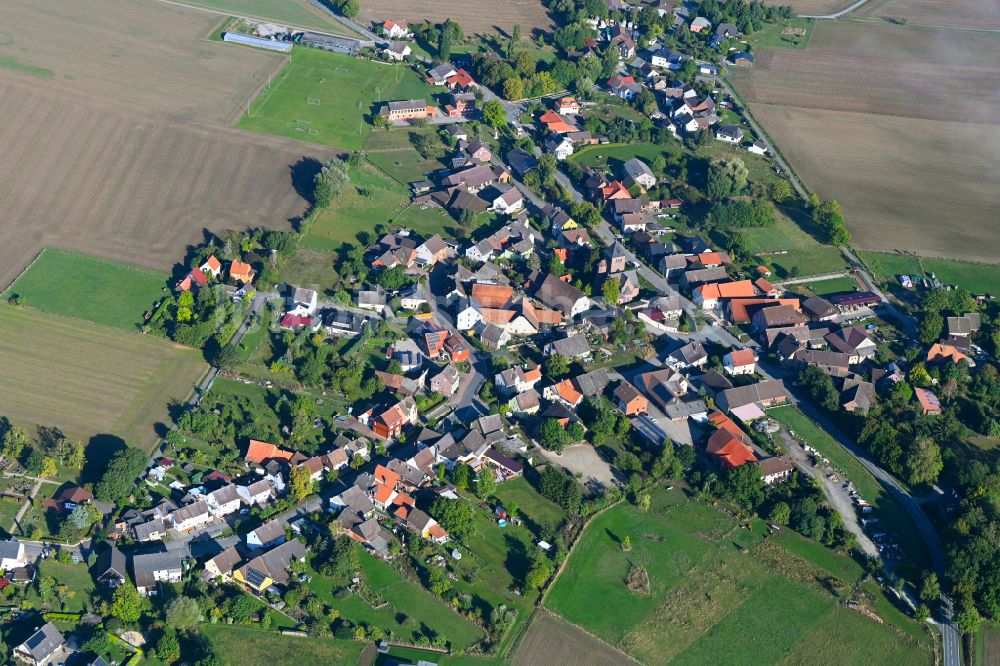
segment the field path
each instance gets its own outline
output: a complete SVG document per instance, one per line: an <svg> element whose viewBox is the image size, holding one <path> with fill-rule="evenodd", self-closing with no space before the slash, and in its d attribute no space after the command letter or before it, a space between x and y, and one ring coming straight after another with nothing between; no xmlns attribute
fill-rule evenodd
<svg viewBox="0 0 1000 666"><path fill-rule="evenodd" d="M835 20L845 15L858 9L870 1L868 0L858 0L858 1L846 8L835 13L824 15L798 15L799 18Z"/></svg>

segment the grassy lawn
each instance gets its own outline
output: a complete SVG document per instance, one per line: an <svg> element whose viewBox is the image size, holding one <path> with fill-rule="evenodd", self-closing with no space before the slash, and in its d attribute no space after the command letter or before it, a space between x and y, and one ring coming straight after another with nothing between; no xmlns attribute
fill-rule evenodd
<svg viewBox="0 0 1000 666"><path fill-rule="evenodd" d="M494 496L504 505L508 505L512 502L517 505L517 511L519 515L537 525L546 524L557 526L564 520L565 514L562 508L540 495L523 476L501 483Z"/></svg>
<svg viewBox="0 0 1000 666"><path fill-rule="evenodd" d="M4 386L3 412L15 422L58 427L69 436L102 448L106 441L120 438L133 446L150 447L155 443L158 424L168 422L168 403L185 399L207 368L200 351L183 347L155 337L129 333L112 328L23 308L0 305L0 386ZM88 447L88 461L93 453Z"/></svg>
<svg viewBox="0 0 1000 666"><path fill-rule="evenodd" d="M790 249L784 254L756 256L760 263L769 267L778 279L791 277L795 275L801 277L812 275L820 275L844 270L849 266L835 246L817 245L811 248L798 248Z"/></svg>
<svg viewBox="0 0 1000 666"><path fill-rule="evenodd" d="M837 652L837 663L868 663L869 656L883 661L881 652L868 656L868 652L889 649L898 663L930 663L929 641L921 627L894 610L876 589L870 596L873 611L887 622L882 626L852 611L842 611L838 599L816 581L835 576L837 588L848 590L863 574L854 560L795 535L768 536L758 520L746 530L731 517L702 502L689 500L679 491L655 491L650 510L644 513L625 502L609 510L590 523L544 605L646 664L679 663L773 664L809 652L813 644L833 644L840 636L841 613L848 612L861 621L842 620L853 628L855 644L845 662ZM631 567L642 567L649 576L649 593L631 592L624 583ZM620 543L628 535L632 550L624 553Z"/></svg>
<svg viewBox="0 0 1000 666"><path fill-rule="evenodd" d="M404 578L391 565L362 552L362 570L367 584L388 602L387 606L375 609L357 595L351 594L338 598L334 596L334 590L346 585L348 581L338 581L316 574L309 583L309 587L321 598L341 611L342 617L354 623L379 627L404 641L416 640L428 631L441 635L451 642L454 649L463 649L476 642L482 637L481 631L419 585Z"/></svg>
<svg viewBox="0 0 1000 666"><path fill-rule="evenodd" d="M566 160L573 163L584 164L592 167L609 165L616 167L635 156L649 163L655 157L659 155L666 157L682 153L680 146L646 144L607 144L586 146L575 152Z"/></svg>
<svg viewBox="0 0 1000 666"><path fill-rule="evenodd" d="M804 50L807 46L812 35L814 25L814 21L808 19L792 18L776 23L767 23L752 35L749 40L755 48L783 48ZM791 34L781 34L787 28L799 28L805 30L804 36L798 37Z"/></svg>
<svg viewBox="0 0 1000 666"><path fill-rule="evenodd" d="M335 254L329 251L317 250L305 247L299 247L291 259L283 264L280 275L281 282L314 289L321 294L332 293L340 283L341 279L339 274L334 267L337 258Z"/></svg>
<svg viewBox="0 0 1000 666"><path fill-rule="evenodd" d="M52 604L52 609L64 612L79 612L91 608L90 597L95 589L95 585L85 564L62 564L52 559L40 560L37 574L39 578L46 577L53 577L58 585L65 585L68 589L67 593L59 597L59 603ZM35 591L36 587L30 586L31 596L37 603L41 602Z"/></svg>
<svg viewBox="0 0 1000 666"><path fill-rule="evenodd" d="M991 622L984 622L981 627L975 638L975 649L973 663L977 666L995 666L1000 663L1000 626Z"/></svg>
<svg viewBox="0 0 1000 666"><path fill-rule="evenodd" d="M802 291L821 296L826 296L838 293L856 291L858 288L856 283L849 277L838 277L829 279L797 284L792 286L793 290L801 289Z"/></svg>
<svg viewBox="0 0 1000 666"><path fill-rule="evenodd" d="M794 407L786 406L769 410L768 415L782 423L826 457L852 481L860 494L873 506L883 528L896 535L907 557L907 563L918 568L926 566L928 561L926 550L923 543L913 526L912 520L901 505L893 499L881 484L842 446L825 431Z"/></svg>
<svg viewBox="0 0 1000 666"><path fill-rule="evenodd" d="M416 98L430 99L435 90L426 84L407 65L385 65L324 51L295 46L288 63L265 93L258 98L237 125L241 128L353 150L361 149L372 128L371 119L383 101Z"/></svg>
<svg viewBox="0 0 1000 666"><path fill-rule="evenodd" d="M316 249L309 241L316 239L321 245L336 247L344 243L358 243L357 234L363 230L371 233L375 224L393 219L409 201L407 188L368 165L350 169L351 184L341 192L331 206L321 211L316 218L307 237L307 246Z"/></svg>
<svg viewBox="0 0 1000 666"><path fill-rule="evenodd" d="M312 8L303 0L191 0L188 4L245 16L263 18L301 28L310 28L331 33L353 36L353 32L346 29L343 25L331 18L327 20L319 10Z"/></svg>
<svg viewBox="0 0 1000 666"><path fill-rule="evenodd" d="M736 663L775 664L807 636L823 615L830 610L831 602L829 597L820 592L777 575L764 587L753 592L739 607L716 623L702 636L676 657L674 664ZM780 631L773 630L780 626Z"/></svg>
<svg viewBox="0 0 1000 666"><path fill-rule="evenodd" d="M442 160L448 149L438 133L438 128L432 126L421 128L397 128L381 129L370 134L364 145L365 155L369 161L402 184L424 179L427 174L445 166ZM425 159L413 146L411 137L420 135L433 140L434 151Z"/></svg>
<svg viewBox="0 0 1000 666"><path fill-rule="evenodd" d="M914 275L918 276L933 272L940 281L947 285L955 285L975 293L983 293L1000 294L1000 269L994 265L930 258L918 258L908 255L881 252L859 251L861 258L877 279L894 282L900 274Z"/></svg>
<svg viewBox="0 0 1000 666"><path fill-rule="evenodd" d="M46 249L38 258L11 286L4 295L19 294L25 305L48 312L56 313L128 330L137 330L143 319L143 314L163 295L169 275L75 253Z"/></svg>
<svg viewBox="0 0 1000 666"><path fill-rule="evenodd" d="M286 636L273 632L251 627L217 624L202 624L198 630L211 644L223 662L235 666L247 666L271 663L282 655L289 657L293 654L295 664L322 666L333 664L356 665L365 643L354 641Z"/></svg>

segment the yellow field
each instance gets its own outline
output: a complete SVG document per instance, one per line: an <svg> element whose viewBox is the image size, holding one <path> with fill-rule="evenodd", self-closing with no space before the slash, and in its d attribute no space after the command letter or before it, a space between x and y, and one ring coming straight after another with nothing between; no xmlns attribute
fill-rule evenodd
<svg viewBox="0 0 1000 666"><path fill-rule="evenodd" d="M23 308L0 305L0 412L16 423L59 427L67 435L86 442L92 436L101 434L116 435L132 445L149 449L156 442L156 425L168 422L168 404L186 399L207 369L200 351L182 347L160 339Z"/></svg>

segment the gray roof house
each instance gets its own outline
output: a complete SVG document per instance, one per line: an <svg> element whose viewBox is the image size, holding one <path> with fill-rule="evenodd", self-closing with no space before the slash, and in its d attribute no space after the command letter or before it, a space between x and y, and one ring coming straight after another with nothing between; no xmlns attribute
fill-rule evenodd
<svg viewBox="0 0 1000 666"><path fill-rule="evenodd" d="M126 581L128 575L126 557L114 544L108 543L107 548L103 550L99 556L93 573L95 581L103 587L116 588Z"/></svg>
<svg viewBox="0 0 1000 666"><path fill-rule="evenodd" d="M591 357L592 351L585 335L581 334L568 336L568 337L550 342L546 345L544 351L546 355L552 355L557 354L569 358L576 358L585 359Z"/></svg>
<svg viewBox="0 0 1000 666"><path fill-rule="evenodd" d="M157 594L157 582L180 582L183 571L182 566L182 554L178 551L167 551L134 555L132 559L133 574L137 591L146 596L153 596Z"/></svg>
<svg viewBox="0 0 1000 666"><path fill-rule="evenodd" d="M31 635L26 641L15 648L14 653L16 657L34 666L45 666L50 663L62 661L62 649L66 642L64 638L53 623L48 622Z"/></svg>
<svg viewBox="0 0 1000 666"><path fill-rule="evenodd" d="M625 175L624 184L628 187L637 184L644 188L650 188L655 186L657 181L650 167L638 158L633 158L628 160L623 164L623 168Z"/></svg>

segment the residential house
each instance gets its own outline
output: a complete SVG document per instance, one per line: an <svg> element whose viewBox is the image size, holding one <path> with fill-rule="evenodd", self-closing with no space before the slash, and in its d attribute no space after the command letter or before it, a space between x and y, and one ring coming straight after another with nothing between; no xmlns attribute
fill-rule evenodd
<svg viewBox="0 0 1000 666"><path fill-rule="evenodd" d="M612 396L616 405L624 412L626 416L632 416L644 413L648 410L648 402L645 396L643 396L635 386L623 379L613 392Z"/></svg>
<svg viewBox="0 0 1000 666"><path fill-rule="evenodd" d="M168 518L173 529L177 532L183 533L198 529L205 526L214 519L207 502L202 499L182 507L169 514Z"/></svg>
<svg viewBox="0 0 1000 666"><path fill-rule="evenodd" d="M551 110L547 110L539 117L538 121L543 127L544 131L550 134L564 134L576 131L578 129L563 116L556 112Z"/></svg>
<svg viewBox="0 0 1000 666"><path fill-rule="evenodd" d="M756 370L756 358L752 349L742 349L728 352L723 359L723 367L725 372L730 375L742 375L753 374Z"/></svg>
<svg viewBox="0 0 1000 666"><path fill-rule="evenodd" d="M850 355L849 361L851 365L860 364L863 360L873 357L877 351L877 345L867 336L862 328L858 326L853 326L831 332L824 336L824 340L828 343L831 349L838 352Z"/></svg>
<svg viewBox="0 0 1000 666"><path fill-rule="evenodd" d="M735 469L746 463L757 463L757 457L750 445L751 440L732 419L717 410L708 415L709 422L716 427L706 443L706 451L721 468L726 470Z"/></svg>
<svg viewBox="0 0 1000 666"><path fill-rule="evenodd" d="M940 415L942 412L941 404L936 394L931 391L918 387L914 387L914 394L921 410L921 413L925 415Z"/></svg>
<svg viewBox="0 0 1000 666"><path fill-rule="evenodd" d="M537 383L542 379L542 373L540 367L534 366L527 369L521 366L514 366L495 375L494 380L494 384L499 391L506 395L517 394L533 389Z"/></svg>
<svg viewBox="0 0 1000 666"><path fill-rule="evenodd" d="M730 56L729 60L733 65L740 66L752 66L754 63L754 56L746 52L740 52Z"/></svg>
<svg viewBox="0 0 1000 666"><path fill-rule="evenodd" d="M14 539L0 541L0 570L5 571L9 571L23 566L27 563L25 552L24 544Z"/></svg>
<svg viewBox="0 0 1000 666"><path fill-rule="evenodd" d="M212 579L221 578L225 580L231 579L233 571L241 564L242 559L235 547L230 547L205 562L203 576Z"/></svg>
<svg viewBox="0 0 1000 666"><path fill-rule="evenodd" d="M453 363L449 363L448 365L433 377L430 379L430 388L432 392L440 393L442 395L448 397L452 396L458 390L460 382L460 374L457 368Z"/></svg>
<svg viewBox="0 0 1000 666"><path fill-rule="evenodd" d="M847 312L864 307L872 307L880 304L882 300L878 294L870 291L864 291L860 292L854 292L831 295L829 299L831 303L838 307L842 312Z"/></svg>
<svg viewBox="0 0 1000 666"><path fill-rule="evenodd" d="M511 413L518 416L531 415L539 411L541 404L538 392L533 389L514 395L507 403L511 410Z"/></svg>
<svg viewBox="0 0 1000 666"><path fill-rule="evenodd" d="M848 412L866 415L874 404L876 397L876 390L874 384L858 379L851 379L849 378L844 380L843 390L841 394L841 408Z"/></svg>
<svg viewBox="0 0 1000 666"><path fill-rule="evenodd" d="M242 503L242 499L237 487L232 484L228 484L207 494L205 497L209 509L214 517L219 518L223 518L228 515L235 513L240 509Z"/></svg>
<svg viewBox="0 0 1000 666"><path fill-rule="evenodd" d="M947 362L957 364L964 361L971 367L975 366L973 359L955 346L939 343L935 343L929 349L927 355L927 362L933 364Z"/></svg>
<svg viewBox="0 0 1000 666"><path fill-rule="evenodd" d="M449 356L452 362L456 363L468 361L470 356L470 348L463 338L456 334L452 334L445 340L445 349Z"/></svg>
<svg viewBox="0 0 1000 666"><path fill-rule="evenodd" d="M181 550L168 551L133 555L132 560L132 569L136 588L143 596L155 596L157 592L157 586L159 582L175 583L180 581L183 573L182 556Z"/></svg>
<svg viewBox="0 0 1000 666"><path fill-rule="evenodd" d="M571 408L576 408L582 401L584 396L577 388L571 379L565 379L553 385L548 387L543 390L543 397L548 400L561 402Z"/></svg>
<svg viewBox="0 0 1000 666"><path fill-rule="evenodd" d="M769 457L759 461L757 466L760 468L761 478L766 485L772 485L778 483L787 479L795 469L794 464L787 456L782 455Z"/></svg>
<svg viewBox="0 0 1000 666"><path fill-rule="evenodd" d="M597 270L599 274L610 273L617 273L627 270L628 253L622 244L616 240L610 247L606 247L602 252L602 259L598 262Z"/></svg>
<svg viewBox="0 0 1000 666"><path fill-rule="evenodd" d="M716 403L721 411L730 411L735 408L750 404L756 404L762 407L770 407L784 404L787 400L787 393L782 382L778 380L769 379L757 383L725 390L720 392L716 397Z"/></svg>
<svg viewBox="0 0 1000 666"><path fill-rule="evenodd" d="M721 125L716 130L715 136L716 140L736 145L740 144L744 137L744 132L739 126L733 125Z"/></svg>
<svg viewBox="0 0 1000 666"><path fill-rule="evenodd" d="M242 284L247 284L252 283L256 273L250 264L239 260L235 260L230 264L229 271L229 275L231 279Z"/></svg>
<svg viewBox="0 0 1000 666"><path fill-rule="evenodd" d="M489 165L477 165L450 174L440 181L443 188L460 188L467 193L475 194L489 186L498 183L508 183L510 179L510 174L502 168Z"/></svg>
<svg viewBox="0 0 1000 666"><path fill-rule="evenodd" d="M416 423L418 414L416 404L412 397L408 397L382 412L374 418L372 428L375 433L386 439L393 439L398 437L404 426Z"/></svg>
<svg viewBox="0 0 1000 666"><path fill-rule="evenodd" d="M608 35L609 41L608 48L617 46L619 53L620 59L628 59L634 57L636 44L629 30L620 23L611 27Z"/></svg>
<svg viewBox="0 0 1000 666"><path fill-rule="evenodd" d="M495 212L508 215L514 214L520 211L524 208L524 199L519 189L508 184L499 184L495 189L493 193L496 195L492 200L490 209Z"/></svg>
<svg viewBox="0 0 1000 666"><path fill-rule="evenodd" d="M734 39L739 37L739 32L737 27L730 23L720 23L716 28L714 33L716 36L728 39Z"/></svg>
<svg viewBox="0 0 1000 666"><path fill-rule="evenodd" d="M792 357L790 364L794 367L803 368L812 365L818 366L826 373L833 377L847 377L850 373L850 355L833 351L817 349L808 349L800 348Z"/></svg>
<svg viewBox="0 0 1000 666"><path fill-rule="evenodd" d="M537 166L538 162L534 155L520 148L514 148L506 154L506 162L515 174L522 177L529 171L533 169Z"/></svg>
<svg viewBox="0 0 1000 666"><path fill-rule="evenodd" d="M634 77L614 75L607 82L608 87L613 95L625 100L632 100L644 87L635 81Z"/></svg>
<svg viewBox="0 0 1000 666"><path fill-rule="evenodd" d="M684 369L694 367L702 367L707 363L708 355L704 347L700 341L695 340L686 344L669 355L666 360L667 365L676 369Z"/></svg>
<svg viewBox="0 0 1000 666"><path fill-rule="evenodd" d="M549 135L544 142L545 152L555 155L557 160L562 161L566 159L574 153L574 144L568 137L555 133Z"/></svg>
<svg viewBox="0 0 1000 666"><path fill-rule="evenodd" d="M949 337L961 337L968 338L978 331L981 325L981 315L978 313L967 313L959 317L946 317L946 329Z"/></svg>
<svg viewBox="0 0 1000 666"><path fill-rule="evenodd" d="M253 550L257 550L263 548L269 548L285 541L286 537L285 529L283 523L279 520L273 519L246 534L245 539L247 547Z"/></svg>
<svg viewBox="0 0 1000 666"><path fill-rule="evenodd" d="M423 354L418 344L409 338L394 342L391 350L392 358L399 362L403 372L406 373L420 368L423 361Z"/></svg>
<svg viewBox="0 0 1000 666"><path fill-rule="evenodd" d="M752 297L756 295L755 287L750 280L742 280L726 282L712 282L699 285L692 292L692 301L703 309L712 309L719 306L724 302L736 298Z"/></svg>
<svg viewBox="0 0 1000 666"><path fill-rule="evenodd" d="M624 184L630 188L636 185L644 189L650 189L656 186L657 180L650 167L644 162L637 158L632 158L623 163L623 169L625 173Z"/></svg>
<svg viewBox="0 0 1000 666"><path fill-rule="evenodd" d="M415 263L421 267L429 267L447 259L449 252L449 248L439 234L435 234L422 242L415 250L416 259Z"/></svg>
<svg viewBox="0 0 1000 666"><path fill-rule="evenodd" d="M480 332L480 342L486 348L494 351L505 347L511 338L511 334L505 329L492 323L487 323Z"/></svg>
<svg viewBox="0 0 1000 666"><path fill-rule="evenodd" d="M646 397L661 409L665 409L669 405L678 401L690 391L690 383L685 376L670 368L666 368L645 373L638 377L638 382Z"/></svg>
<svg viewBox="0 0 1000 666"><path fill-rule="evenodd" d="M538 285L535 291L535 296L544 304L561 312L568 318L574 317L586 311L591 305L590 299L579 289L553 275L546 275L540 283L536 282L540 276L533 274L532 283Z"/></svg>
<svg viewBox="0 0 1000 666"><path fill-rule="evenodd" d="M66 640L51 621L45 624L14 649L14 657L33 666L47 666L54 663L63 663L67 655L65 648Z"/></svg>
<svg viewBox="0 0 1000 666"><path fill-rule="evenodd" d="M574 359L589 360L592 354L592 351L585 335L580 333L563 338L551 341L544 347L544 353L549 356L557 354L570 359Z"/></svg>
<svg viewBox="0 0 1000 666"><path fill-rule="evenodd" d="M307 551L304 545L296 539L292 539L256 557L234 571L234 579L259 593L274 584L284 585L288 583L289 577L288 571L294 561L304 561Z"/></svg>
<svg viewBox="0 0 1000 666"><path fill-rule="evenodd" d="M270 481L263 479L247 485L237 485L237 489L243 502L248 506L262 506L275 497L274 488Z"/></svg>
<svg viewBox="0 0 1000 666"><path fill-rule="evenodd" d="M367 317L360 315L348 310L338 309L331 309L324 311L322 318L322 328L327 335L338 337L356 337L360 335L368 321Z"/></svg>
<svg viewBox="0 0 1000 666"><path fill-rule="evenodd" d="M396 21L388 18L381 26L383 35L391 40L402 39L412 36L408 29L408 25L406 21Z"/></svg>
<svg viewBox="0 0 1000 666"><path fill-rule="evenodd" d="M287 301L286 313L294 315L305 316L309 316L315 313L318 304L317 297L317 291L300 287L296 287L291 290L286 299Z"/></svg>
<svg viewBox="0 0 1000 666"><path fill-rule="evenodd" d="M566 96L557 100L556 107L557 112L561 115L575 115L579 113L581 107L576 98L571 96Z"/></svg>
<svg viewBox="0 0 1000 666"><path fill-rule="evenodd" d="M411 55L412 51L411 47L407 43L399 41L393 41L382 51L386 56L392 60L397 61L403 61L407 56Z"/></svg>
<svg viewBox="0 0 1000 666"><path fill-rule="evenodd" d="M422 283L417 283L404 290L400 295L400 306L403 310L412 311L417 311L424 305L428 304L428 295L426 289Z"/></svg>
<svg viewBox="0 0 1000 666"><path fill-rule="evenodd" d="M443 63L428 70L427 82L436 85L447 85L447 80L456 75L458 70L449 63Z"/></svg>
<svg viewBox="0 0 1000 666"><path fill-rule="evenodd" d="M126 581L128 577L126 557L114 544L109 542L101 551L97 559L93 572L93 578L99 586L113 589L118 587Z"/></svg>
<svg viewBox="0 0 1000 666"><path fill-rule="evenodd" d="M705 32L711 29L711 22L705 17L698 16L691 21L689 28L692 33L698 33Z"/></svg>
<svg viewBox="0 0 1000 666"><path fill-rule="evenodd" d="M282 449L276 445L251 439L248 448L245 458L248 462L261 465L271 460L289 461L294 456L293 452Z"/></svg>

